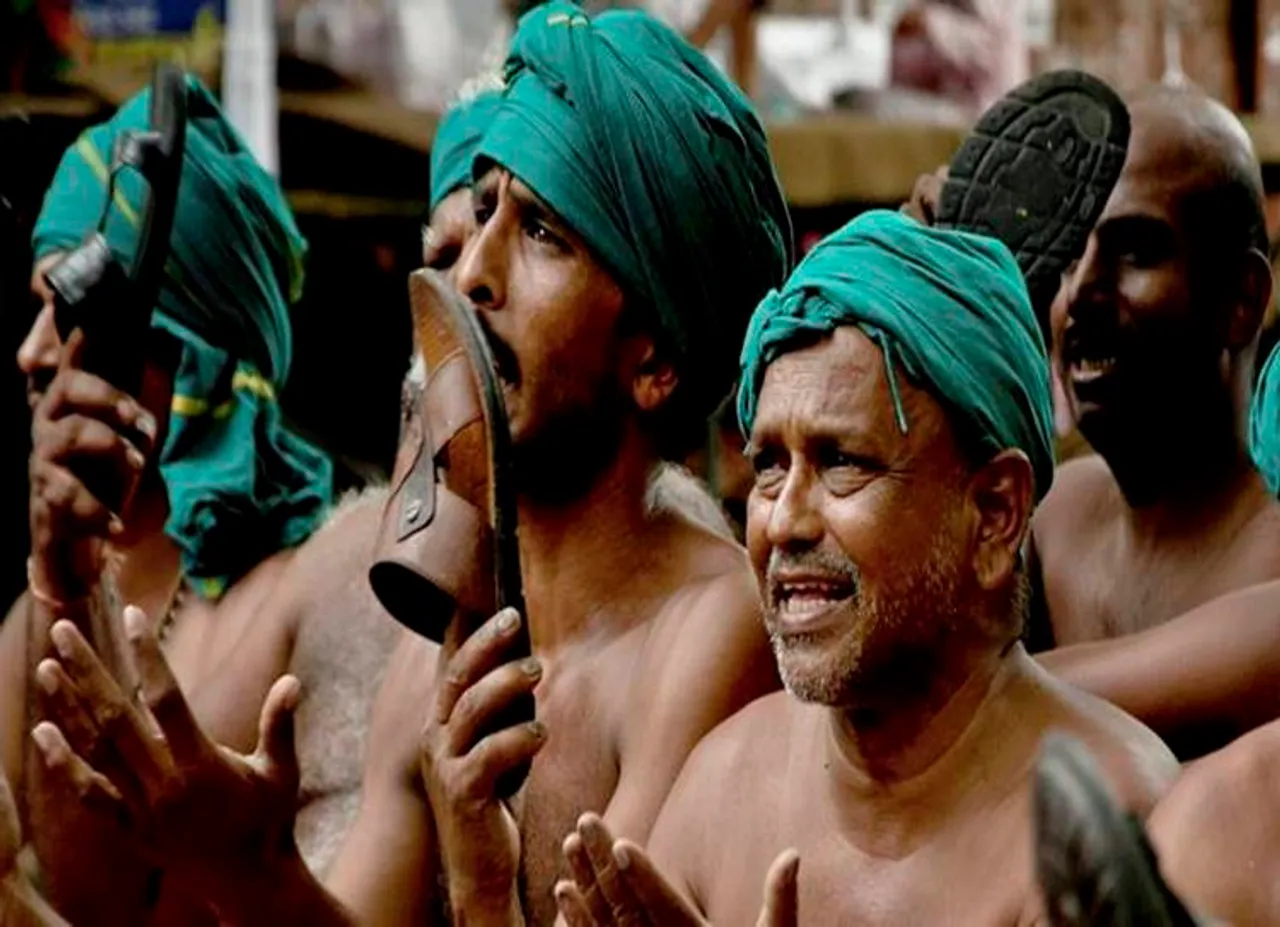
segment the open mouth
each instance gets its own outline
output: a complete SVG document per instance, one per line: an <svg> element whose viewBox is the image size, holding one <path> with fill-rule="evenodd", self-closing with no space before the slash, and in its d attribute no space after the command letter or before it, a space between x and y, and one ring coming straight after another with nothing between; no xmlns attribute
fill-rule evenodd
<svg viewBox="0 0 1280 927"><path fill-rule="evenodd" d="M481 314L480 319L482 329L491 351L495 366L495 371L504 385L514 387L519 385L519 365L514 351L493 332Z"/></svg>
<svg viewBox="0 0 1280 927"><path fill-rule="evenodd" d="M834 611L852 600L857 594L857 586L842 577L810 577L771 579L769 586L769 598L779 623L783 628L796 631L807 630L820 623Z"/></svg>
<svg viewBox="0 0 1280 927"><path fill-rule="evenodd" d="M1078 391L1082 388L1086 389L1101 382L1115 372L1119 353L1118 337L1097 332L1074 332L1068 331L1062 353L1066 373L1073 387Z"/></svg>

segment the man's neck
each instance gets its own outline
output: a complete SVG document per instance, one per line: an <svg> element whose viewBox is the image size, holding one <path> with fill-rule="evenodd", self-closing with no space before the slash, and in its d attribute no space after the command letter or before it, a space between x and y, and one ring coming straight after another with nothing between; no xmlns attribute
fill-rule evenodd
<svg viewBox="0 0 1280 927"><path fill-rule="evenodd" d="M1164 406L1127 425L1114 425L1094 443L1110 469L1141 530L1147 525L1164 532L1180 522L1214 521L1233 506L1242 491L1248 491L1255 468L1247 447L1248 411L1251 392L1246 371L1237 363L1232 365L1228 381L1166 397Z"/></svg>
<svg viewBox="0 0 1280 927"><path fill-rule="evenodd" d="M1004 705L1030 674L1029 659L1019 643L1002 654L994 653L976 662L958 684L937 687L931 696L889 712L869 713L830 710L827 765L833 805L845 836L870 855L896 859L908 854L962 812L967 797L985 800L1011 786L1022 767L1021 751L1011 747L1013 732Z"/></svg>
<svg viewBox="0 0 1280 927"><path fill-rule="evenodd" d="M621 613L612 606L626 596L627 580L641 571L652 552L650 542L655 526L646 505L647 484L658 462L638 435L624 437L618 455L573 500L544 503L524 495L519 506L520 551L531 634L536 650L553 650L584 635L600 618Z"/></svg>
<svg viewBox="0 0 1280 927"><path fill-rule="evenodd" d="M1145 447L1109 448L1104 457L1127 503L1129 525L1138 538L1157 539L1200 534L1221 525L1242 507L1252 512L1269 498L1252 458L1236 430L1214 434L1187 434L1180 439L1162 444L1147 442Z"/></svg>

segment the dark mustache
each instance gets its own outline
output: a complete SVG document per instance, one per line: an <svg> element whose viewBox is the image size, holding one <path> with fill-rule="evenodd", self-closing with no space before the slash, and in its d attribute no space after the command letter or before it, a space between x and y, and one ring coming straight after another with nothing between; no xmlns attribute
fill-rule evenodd
<svg viewBox="0 0 1280 927"><path fill-rule="evenodd" d="M493 330L482 311L474 310L476 314L480 327L489 346L493 357L496 370L500 377L513 385L518 382L519 372L519 366L515 353Z"/></svg>

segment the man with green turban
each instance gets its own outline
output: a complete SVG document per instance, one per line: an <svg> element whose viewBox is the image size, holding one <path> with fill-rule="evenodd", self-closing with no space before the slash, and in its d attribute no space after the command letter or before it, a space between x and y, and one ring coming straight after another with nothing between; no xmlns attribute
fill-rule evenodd
<svg viewBox="0 0 1280 927"><path fill-rule="evenodd" d="M431 149L429 220L423 231L423 266L447 271L457 259L468 235L474 227L474 211L471 201L472 164L476 149L500 105L501 97L496 89L484 89L466 95L451 106L441 117Z"/></svg>
<svg viewBox="0 0 1280 927"><path fill-rule="evenodd" d="M36 265L31 288L43 305L18 355L33 409L30 586L4 626L2 646L25 671L6 673L5 709L26 720L44 711L23 682L53 650L49 626L58 618L82 619L96 650L111 662L122 646L112 601L120 599L143 606L154 616L181 685L193 686L217 670L236 676L236 666L218 667L292 554L322 518L331 496L332 464L324 453L285 428L277 399L288 378L293 350L289 310L301 294L306 247L277 182L262 169L201 83L188 77L186 140L177 207L138 396L127 396L78 366L80 335L62 344L44 272L98 229L126 268L134 261L147 194L145 181L131 169L118 173L108 194L113 148L123 132L148 128L150 89L130 99L109 121L86 130L63 155L32 235ZM34 820L31 830L54 899L72 921L98 920L104 902L127 923L146 902L148 871L135 856L99 845L93 832L66 831L60 804L43 791L40 763L21 765L26 721L5 727L14 748L5 752L6 770Z"/></svg>
<svg viewBox="0 0 1280 927"><path fill-rule="evenodd" d="M737 353L751 310L790 270L791 227L761 123L742 93L678 35L642 12L612 12L593 19L571 3L552 2L526 13L514 38L500 98L470 164L474 228L450 274L488 335L507 406L515 465L526 613L477 617L486 629L445 650L407 632L391 659L371 721L359 816L327 879L328 889L362 922L420 923L439 884L457 922L553 923L561 842L583 812L598 811L622 834L642 842L691 750L713 726L777 685L753 577L742 548L663 501L662 484L733 384ZM272 833L244 833L243 792L231 785L217 794L201 791L198 820L154 821L145 831L166 838L154 851L182 862L184 884L203 884L230 922L283 910L310 923L342 922L343 916ZM321 599L350 573L333 551L346 544L365 567L377 522L364 507L306 544L289 570L309 564L306 580L284 580L305 599L301 633L263 640L256 632L297 622L256 623L244 658L272 655L256 691L261 699L276 675L302 666L307 640L343 641L350 660L379 625L362 608L336 610L317 625ZM281 719L290 702L283 682L265 702L261 794L271 794L292 768ZM498 794L496 781L543 749L523 793L518 827ZM437 423L451 415L448 391L429 375L421 401ZM502 721L503 704L536 688L536 722ZM213 750L201 753L202 782L244 783L211 768L230 761ZM255 816L265 829L294 814L292 796ZM511 633L524 621L530 632L533 655L514 653ZM113 770L126 797L140 766ZM168 812L130 801L134 820ZM446 468L459 448L451 441L434 456ZM218 850L231 846L263 849L232 859ZM228 871L253 871L238 893ZM467 538L444 536L438 542L457 548Z"/></svg>
<svg viewBox="0 0 1280 927"><path fill-rule="evenodd" d="M821 243L755 312L743 349L740 412L757 478L747 511L747 536L779 672L787 690L763 698L710 735L690 760L656 823L647 853L586 820L579 831L590 852L574 860L557 896L569 924L755 924L761 886L770 872L772 906L799 898L805 923L1004 924L1039 922L1044 916L1032 869L1031 770L1044 732L1061 729L1087 742L1135 810L1147 810L1177 766L1154 734L1101 702L1057 684L1031 660L1019 642L1027 600L1021 551L1033 510L1051 480L1050 393L1045 349L1018 265L1003 243L971 234L931 229L900 213L864 213Z"/></svg>

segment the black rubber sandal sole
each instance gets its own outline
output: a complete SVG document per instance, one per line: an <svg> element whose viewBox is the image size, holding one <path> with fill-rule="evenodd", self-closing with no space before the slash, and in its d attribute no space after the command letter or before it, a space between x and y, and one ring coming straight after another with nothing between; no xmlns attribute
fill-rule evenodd
<svg viewBox="0 0 1280 927"><path fill-rule="evenodd" d="M953 159L940 195L935 225L942 228L955 228L995 237L1009 246L1023 271L1037 316L1044 324L1064 271L1083 251L1089 235L1100 216L1123 168L1130 135L1130 116L1122 100L1108 85L1084 72L1065 70L1045 73L1016 88L984 113Z"/></svg>
<svg viewBox="0 0 1280 927"><path fill-rule="evenodd" d="M1044 898L1048 923L1056 927L1196 927L1197 922L1163 881L1155 854L1139 821L1119 807L1099 768L1081 742L1058 734L1047 736L1036 769L1034 808L1037 876Z"/></svg>

